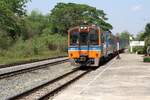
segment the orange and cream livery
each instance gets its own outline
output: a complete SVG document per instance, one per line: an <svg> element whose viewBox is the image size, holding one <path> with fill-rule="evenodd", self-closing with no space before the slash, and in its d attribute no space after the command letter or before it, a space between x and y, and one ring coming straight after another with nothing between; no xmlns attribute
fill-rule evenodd
<svg viewBox="0 0 150 100"><path fill-rule="evenodd" d="M111 54L112 54L117 51L117 45L116 40L113 36L110 31L102 32L101 32L99 27L95 25L82 25L84 26L79 26L72 28L68 31L68 54L69 58L75 61L75 63L77 63L83 66L98 66L101 60L106 59L104 58ZM111 40L111 44L110 42Z"/></svg>

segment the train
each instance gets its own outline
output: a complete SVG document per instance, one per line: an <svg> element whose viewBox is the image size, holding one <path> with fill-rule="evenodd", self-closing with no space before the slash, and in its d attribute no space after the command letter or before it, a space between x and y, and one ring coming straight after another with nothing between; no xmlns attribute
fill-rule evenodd
<svg viewBox="0 0 150 100"><path fill-rule="evenodd" d="M124 49L124 46L122 46L123 42L117 37L113 35L111 31L103 31L99 26L93 25L81 25L69 29L68 32L68 55L69 59L75 63L76 64L83 66L92 66L97 67L104 61L110 57L111 57L117 54Z"/></svg>

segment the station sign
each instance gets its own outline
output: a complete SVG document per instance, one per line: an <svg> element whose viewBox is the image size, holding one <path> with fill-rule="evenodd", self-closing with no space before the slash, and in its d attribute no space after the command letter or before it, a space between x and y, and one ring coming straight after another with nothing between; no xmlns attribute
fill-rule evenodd
<svg viewBox="0 0 150 100"><path fill-rule="evenodd" d="M131 41L130 44L130 46L144 46L145 44L145 42L143 41Z"/></svg>

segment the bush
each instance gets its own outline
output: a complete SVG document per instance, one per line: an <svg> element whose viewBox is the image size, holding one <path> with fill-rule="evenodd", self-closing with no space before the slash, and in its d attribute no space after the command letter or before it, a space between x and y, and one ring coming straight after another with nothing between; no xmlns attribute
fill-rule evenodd
<svg viewBox="0 0 150 100"><path fill-rule="evenodd" d="M8 49L10 46L11 44L12 46L12 40L13 42L12 38L8 37L5 32L5 31L0 30L0 50L4 49Z"/></svg>
<svg viewBox="0 0 150 100"><path fill-rule="evenodd" d="M146 62L150 62L150 57L144 57L143 61Z"/></svg>
<svg viewBox="0 0 150 100"><path fill-rule="evenodd" d="M22 39L24 38L19 38L12 44L14 45L10 45L8 49L4 49L0 50L0 64L5 63L10 63L14 62L27 60L34 59L39 59L46 58L50 57L63 55L66 54L67 42L67 37L62 36L58 34L41 34L43 35L34 36L34 37L27 40Z"/></svg>
<svg viewBox="0 0 150 100"><path fill-rule="evenodd" d="M42 38L45 43L46 46L48 46L48 49L51 50L59 50L57 51L61 50L59 51L65 51L67 47L67 37L61 36L63 35L55 34L56 35L52 34L54 35L48 34L44 34L40 37L44 37Z"/></svg>
<svg viewBox="0 0 150 100"><path fill-rule="evenodd" d="M44 34L40 36L36 36L28 40L24 40L21 38L17 40L15 44L8 49L8 51L5 50L5 56L12 57L28 57L37 55L41 55L46 52L54 51L59 52L64 52L66 50L67 46L67 42L65 42L67 38L68 37L62 37L62 36L57 34L53 35L48 34ZM4 51L0 53L0 55L4 55Z"/></svg>
<svg viewBox="0 0 150 100"><path fill-rule="evenodd" d="M138 46L133 48L133 52L137 52L139 54L145 54L145 52L144 47L143 47Z"/></svg>

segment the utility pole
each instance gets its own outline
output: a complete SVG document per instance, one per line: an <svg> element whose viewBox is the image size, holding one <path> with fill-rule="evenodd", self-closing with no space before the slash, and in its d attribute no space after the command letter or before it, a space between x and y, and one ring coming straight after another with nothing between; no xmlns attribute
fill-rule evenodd
<svg viewBox="0 0 150 100"><path fill-rule="evenodd" d="M129 38L130 50L131 54L133 51L132 40L133 40L132 36L129 36Z"/></svg>

